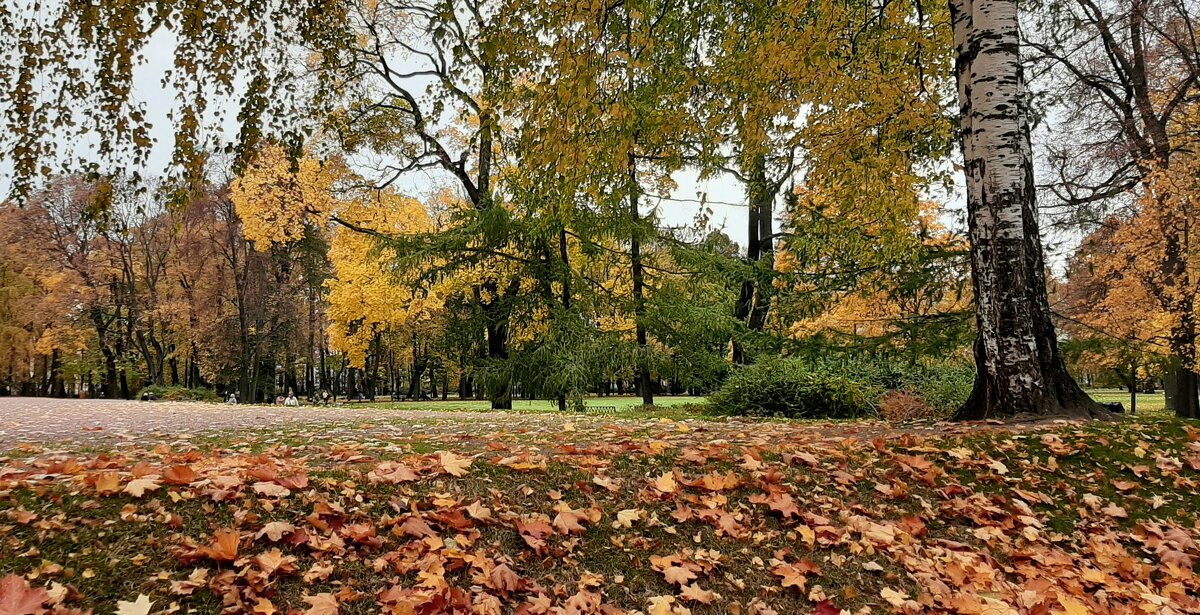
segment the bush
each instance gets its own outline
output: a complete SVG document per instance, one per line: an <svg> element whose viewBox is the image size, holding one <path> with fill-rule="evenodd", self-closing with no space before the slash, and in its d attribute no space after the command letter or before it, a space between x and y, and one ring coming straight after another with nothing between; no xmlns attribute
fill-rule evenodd
<svg viewBox="0 0 1200 615"><path fill-rule="evenodd" d="M718 391L710 397L710 403L716 411L743 416L802 418L831 418L840 419L864 417L876 414L871 402L880 395L868 386L845 377L814 370L795 360L780 359L762 362L739 369L732 374Z"/></svg>
<svg viewBox="0 0 1200 615"><path fill-rule="evenodd" d="M906 391L894 390L883 395L879 402L879 412L881 417L888 421L902 421L935 417L939 413L922 398Z"/></svg>
<svg viewBox="0 0 1200 615"><path fill-rule="evenodd" d="M968 362L959 360L926 360L915 362L876 357L840 357L817 362L812 369L826 373L838 374L878 391L879 397L872 398L877 404L882 402L882 396L889 391L904 392L926 403L931 409L929 417L947 417L965 403L973 385L975 372L974 366Z"/></svg>
<svg viewBox="0 0 1200 615"><path fill-rule="evenodd" d="M815 361L799 359L777 359L738 369L710 399L714 412L751 416L779 416L801 418L850 418L873 415L876 407L887 420L947 417L966 401L974 381L974 367L963 361L931 361L914 363L875 357L841 357Z"/></svg>
<svg viewBox="0 0 1200 615"><path fill-rule="evenodd" d="M220 401L219 397L214 391L204 388L190 388L175 386L152 385L143 388L138 394L137 398L141 399L144 395L150 394L159 400L170 401Z"/></svg>
<svg viewBox="0 0 1200 615"><path fill-rule="evenodd" d="M974 366L963 362L944 362L918 366L911 370L901 389L919 397L931 407L937 416L949 416L965 403L974 384L975 370Z"/></svg>

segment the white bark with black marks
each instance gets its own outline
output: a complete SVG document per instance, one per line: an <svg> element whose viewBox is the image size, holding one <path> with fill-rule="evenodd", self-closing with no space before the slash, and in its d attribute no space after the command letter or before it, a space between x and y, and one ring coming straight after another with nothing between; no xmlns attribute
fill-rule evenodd
<svg viewBox="0 0 1200 615"><path fill-rule="evenodd" d="M1047 297L1042 249L1039 235L1025 89L1019 57L1018 17L1016 0L950 0L957 56L956 72L960 105L962 146L966 178L972 271L976 301L978 335L975 352L978 371L974 390L958 417L969 419L1019 415L1093 415L1100 411L1066 370L1058 348Z"/></svg>

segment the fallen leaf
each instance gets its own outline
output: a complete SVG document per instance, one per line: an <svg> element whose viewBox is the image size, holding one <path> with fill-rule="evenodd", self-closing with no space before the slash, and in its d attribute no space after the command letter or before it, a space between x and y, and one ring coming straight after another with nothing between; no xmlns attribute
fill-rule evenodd
<svg viewBox="0 0 1200 615"><path fill-rule="evenodd" d="M680 594L681 597L688 600L705 604L710 604L719 596L714 592L702 589L698 584L693 583L683 588Z"/></svg>
<svg viewBox="0 0 1200 615"><path fill-rule="evenodd" d="M285 487L272 482L256 482L252 487L254 491L260 495L268 497L282 498L290 495L291 491Z"/></svg>
<svg viewBox="0 0 1200 615"><path fill-rule="evenodd" d="M880 596L890 604L895 607L903 607L908 599L908 595L895 590L891 588L885 587L880 591Z"/></svg>
<svg viewBox="0 0 1200 615"><path fill-rule="evenodd" d="M282 539L284 535L289 534L296 530L296 526L288 522L278 521L273 521L264 525L262 529L255 536L260 538L265 535L271 542L277 542Z"/></svg>
<svg viewBox="0 0 1200 615"><path fill-rule="evenodd" d="M145 493L154 491L161 488L157 478L149 477L135 479L129 482L125 487L123 491L131 496L139 498L143 497Z"/></svg>
<svg viewBox="0 0 1200 615"><path fill-rule="evenodd" d="M310 605L309 609L305 611L305 615L338 615L339 607L336 596L333 594L325 592L311 596L305 595L302 599Z"/></svg>
<svg viewBox="0 0 1200 615"><path fill-rule="evenodd" d="M222 562L236 560L240 537L236 530L218 530L213 534L213 539L209 546L198 548L199 553L215 561Z"/></svg>
<svg viewBox="0 0 1200 615"><path fill-rule="evenodd" d="M663 575L668 583L684 586L697 578L696 574L689 569L679 566L671 566L663 570Z"/></svg>
<svg viewBox="0 0 1200 615"><path fill-rule="evenodd" d="M137 598L133 601L118 601L115 615L148 615L153 603L146 594L139 594Z"/></svg>
<svg viewBox="0 0 1200 615"><path fill-rule="evenodd" d="M95 483L95 487L98 494L103 495L110 495L116 493L120 490L120 478L118 472L108 471L98 473Z"/></svg>
<svg viewBox="0 0 1200 615"><path fill-rule="evenodd" d="M641 513L636 509L619 510L616 516L616 522L619 527L630 528L633 522L639 519Z"/></svg>
<svg viewBox="0 0 1200 615"><path fill-rule="evenodd" d="M181 486L190 484L196 480L197 476L196 472L189 466L184 465L176 465L170 467L163 471L162 476L163 481L168 484Z"/></svg>
<svg viewBox="0 0 1200 615"><path fill-rule="evenodd" d="M9 574L0 580L0 615L34 615L43 612L42 604L48 601L50 597L44 588L32 589L23 577L13 574Z"/></svg>
<svg viewBox="0 0 1200 615"><path fill-rule="evenodd" d="M654 488L663 493L674 493L677 489L677 483L672 473L668 472L658 477L654 480Z"/></svg>
<svg viewBox="0 0 1200 615"><path fill-rule="evenodd" d="M648 615L672 615L673 610L672 607L675 601L674 596L655 596L648 599Z"/></svg>
<svg viewBox="0 0 1200 615"><path fill-rule="evenodd" d="M448 473L456 477L460 477L466 475L468 469L472 463L472 459L461 457L451 452L443 452L439 454L439 460L444 470Z"/></svg>

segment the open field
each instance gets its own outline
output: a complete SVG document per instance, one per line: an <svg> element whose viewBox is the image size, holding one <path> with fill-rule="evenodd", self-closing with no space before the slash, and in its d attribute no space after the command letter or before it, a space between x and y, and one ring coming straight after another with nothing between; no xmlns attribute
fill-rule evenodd
<svg viewBox="0 0 1200 615"><path fill-rule="evenodd" d="M1152 416L1167 416L1165 408L1165 400L1161 390L1152 394L1138 393L1137 398L1137 413ZM1102 402L1118 402L1123 403L1128 413L1131 407L1131 400L1129 392L1115 389L1096 389L1087 391L1096 400Z"/></svg>
<svg viewBox="0 0 1200 615"><path fill-rule="evenodd" d="M459 400L451 398L445 401L440 400L391 402L381 398L374 402L348 402L346 407L358 407L362 406L392 409L413 409L447 411L490 411L490 402L483 400ZM616 411L622 413L642 408L642 398L633 396L614 396L610 397L588 397L583 400L588 407L615 407ZM526 400L518 399L513 401L513 410L519 412L558 412L557 402L553 400ZM681 396L655 396L655 408L669 408L704 403L705 397Z"/></svg>

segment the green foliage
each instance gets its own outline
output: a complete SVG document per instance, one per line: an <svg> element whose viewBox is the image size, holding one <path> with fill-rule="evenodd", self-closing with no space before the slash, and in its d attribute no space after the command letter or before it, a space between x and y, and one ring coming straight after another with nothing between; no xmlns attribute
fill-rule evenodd
<svg viewBox="0 0 1200 615"><path fill-rule="evenodd" d="M974 382L975 368L966 360L933 360L914 362L897 360L886 356L845 356L834 358L826 358L809 363L809 369L820 373L839 374L860 384L879 395L888 391L903 391L918 397L940 414L949 415L966 401ZM877 396L872 401L879 401Z"/></svg>
<svg viewBox="0 0 1200 615"><path fill-rule="evenodd" d="M725 383L709 400L715 411L745 416L800 418L822 418L845 419L874 415L874 408L871 401L880 394L860 381L811 369L800 361L781 359L762 362L736 370Z"/></svg>
<svg viewBox="0 0 1200 615"><path fill-rule="evenodd" d="M710 399L714 411L749 416L783 416L791 418L849 418L874 414L882 397L890 391L901 391L917 398L929 406L935 415L949 415L966 401L974 381L975 370L967 361L935 361L912 363L893 360L886 357L835 357L815 361L796 358L769 360L736 371Z"/></svg>
<svg viewBox="0 0 1200 615"><path fill-rule="evenodd" d="M947 362L916 366L907 372L903 389L918 396L940 414L948 416L964 404L971 392L976 374L974 366L965 362Z"/></svg>
<svg viewBox="0 0 1200 615"><path fill-rule="evenodd" d="M220 401L219 397L214 390L199 387L195 388L189 388L178 386L151 385L143 388L136 396L140 399L143 395L152 394L157 400L166 401Z"/></svg>

